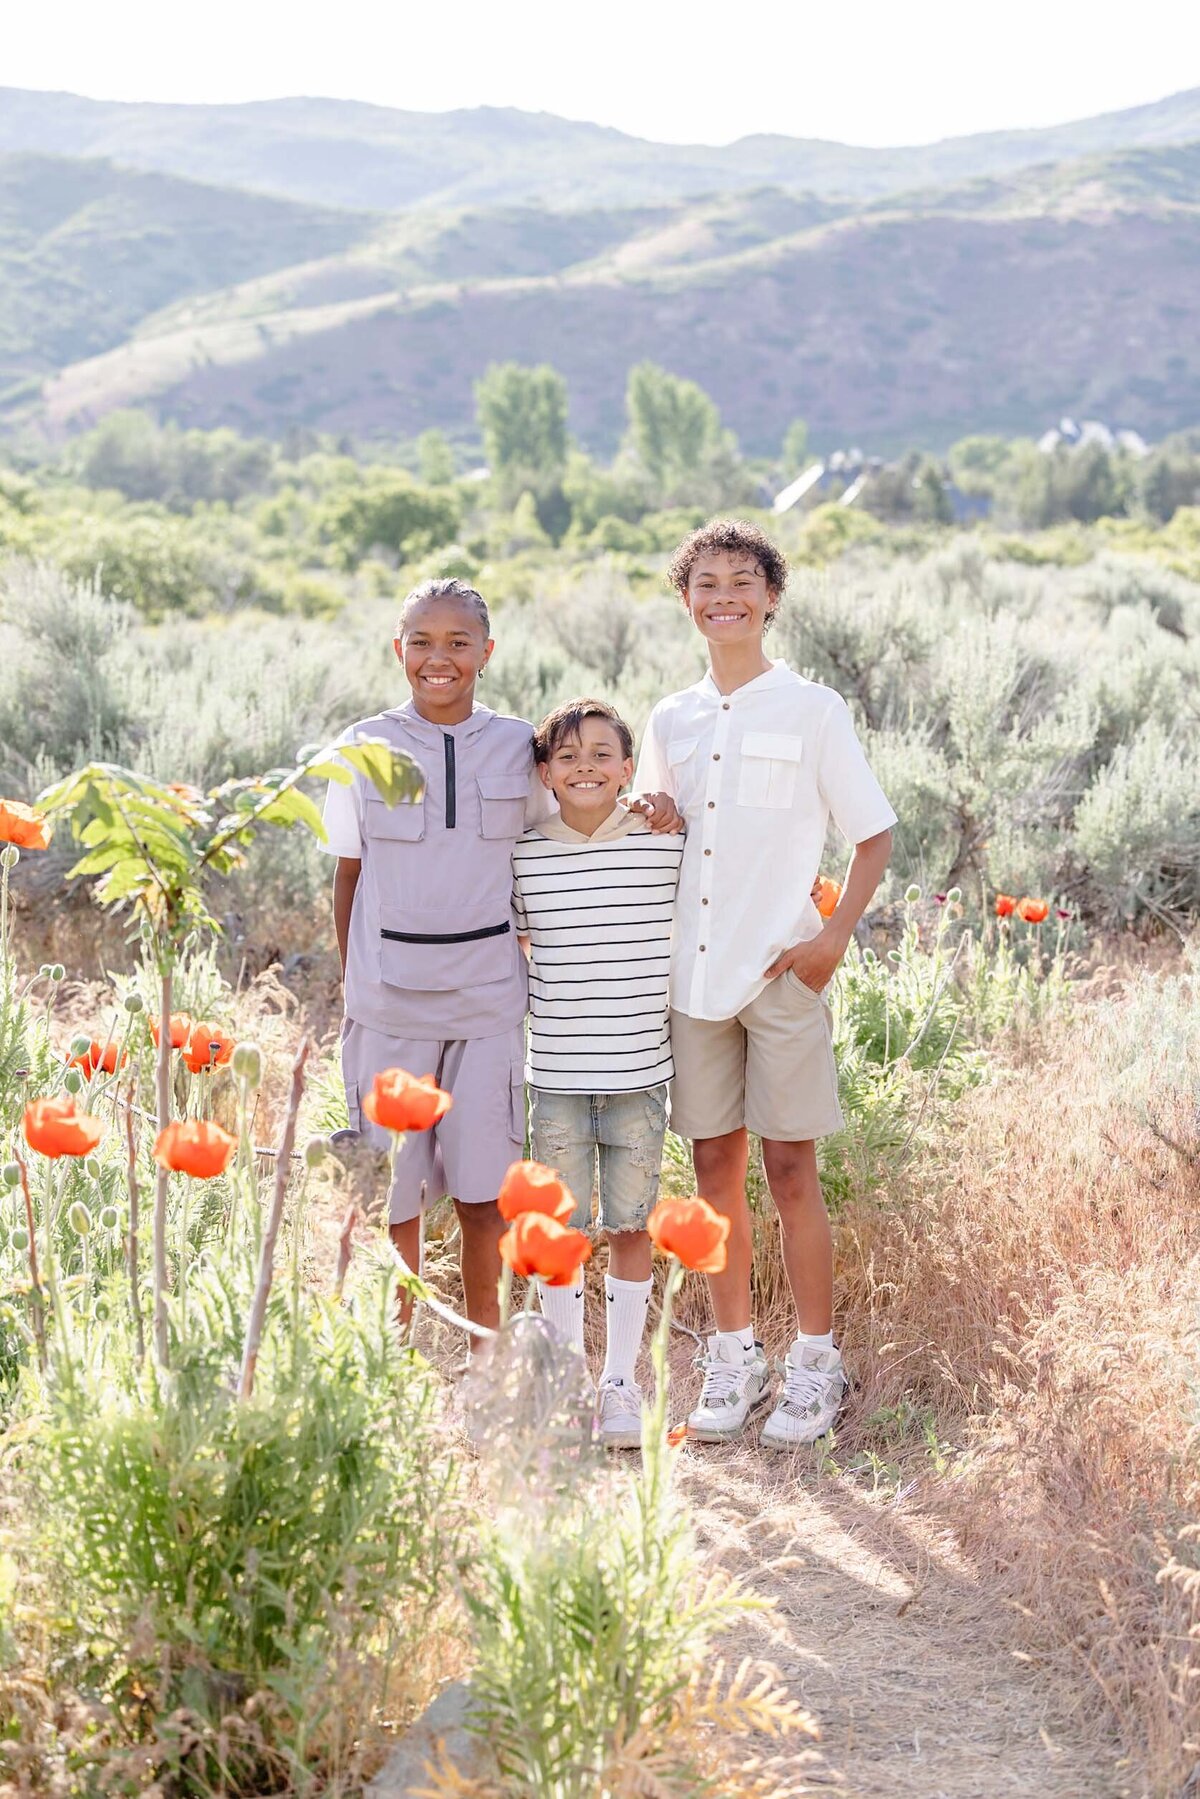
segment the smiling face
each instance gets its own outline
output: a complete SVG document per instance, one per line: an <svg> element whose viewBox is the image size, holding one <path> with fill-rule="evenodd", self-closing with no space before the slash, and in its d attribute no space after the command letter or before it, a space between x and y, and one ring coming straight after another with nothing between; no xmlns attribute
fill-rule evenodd
<svg viewBox="0 0 1200 1799"><path fill-rule="evenodd" d="M476 680L495 648L472 605L458 598L450 596L423 600L407 609L402 636L394 639L394 646L410 685L417 713L431 722L445 724L464 722L473 711Z"/></svg>
<svg viewBox="0 0 1200 1799"><path fill-rule="evenodd" d="M581 722L578 734L563 737L546 762L538 764L542 782L556 797L562 817L569 826L591 834L615 808L622 787L630 780L633 770L632 759L625 756L619 733L607 719L587 716Z"/></svg>
<svg viewBox="0 0 1200 1799"><path fill-rule="evenodd" d="M771 590L761 564L749 553L720 551L699 555L689 574L684 599L695 625L712 645L761 640L768 616L774 611L779 595Z"/></svg>

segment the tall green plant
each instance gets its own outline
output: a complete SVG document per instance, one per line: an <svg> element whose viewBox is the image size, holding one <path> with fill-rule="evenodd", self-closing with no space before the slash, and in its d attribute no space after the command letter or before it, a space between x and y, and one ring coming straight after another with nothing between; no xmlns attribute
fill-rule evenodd
<svg viewBox="0 0 1200 1799"><path fill-rule="evenodd" d="M307 777L350 783L354 768L368 777L388 805L419 797L423 781L413 762L381 739L302 753L294 767L224 782L205 793L179 784L158 781L114 764L93 762L47 789L38 802L46 815L64 817L84 852L69 874L97 880L96 897L103 906L130 908L145 951L158 973L161 1019L171 1015L174 971L183 946L196 935L220 929L208 906L207 883L235 871L264 827L303 825L324 841L320 812L299 784ZM157 1359L165 1366L168 1352L166 1234L168 1170L160 1166L156 1176L153 1221L154 1299L153 1333ZM161 1029L156 1071L157 1130L166 1130L171 1112L171 1046L167 1029Z"/></svg>

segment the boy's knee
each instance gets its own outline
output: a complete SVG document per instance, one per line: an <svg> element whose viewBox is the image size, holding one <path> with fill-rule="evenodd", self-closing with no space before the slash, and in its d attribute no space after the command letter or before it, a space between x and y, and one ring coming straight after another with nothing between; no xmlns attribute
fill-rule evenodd
<svg viewBox="0 0 1200 1799"><path fill-rule="evenodd" d="M453 1203L462 1232L476 1237L499 1236L505 1228L505 1222L495 1201L483 1203L468 1203L455 1199Z"/></svg>
<svg viewBox="0 0 1200 1799"><path fill-rule="evenodd" d="M693 1140L693 1161L698 1173L701 1169L716 1170L740 1163L747 1153L748 1138L744 1127L720 1136Z"/></svg>
<svg viewBox="0 0 1200 1799"><path fill-rule="evenodd" d="M791 1142L764 1139L762 1147L764 1169L778 1205L780 1195L774 1192L775 1185L785 1189L816 1184L819 1192L815 1143L811 1140Z"/></svg>

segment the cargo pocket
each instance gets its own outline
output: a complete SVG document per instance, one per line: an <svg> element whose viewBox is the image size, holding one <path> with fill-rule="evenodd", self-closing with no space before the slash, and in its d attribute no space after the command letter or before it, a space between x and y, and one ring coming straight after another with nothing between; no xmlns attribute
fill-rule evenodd
<svg viewBox="0 0 1200 1799"><path fill-rule="evenodd" d="M738 805L777 809L789 808L795 800L798 768L802 758L802 739L784 734L751 732L743 737L740 750L741 764L737 797Z"/></svg>
<svg viewBox="0 0 1200 1799"><path fill-rule="evenodd" d="M398 842L414 842L422 840L425 834L425 798L414 801L403 801L392 807L387 806L378 795L371 793L367 798L364 826L365 834L368 838Z"/></svg>
<svg viewBox="0 0 1200 1799"><path fill-rule="evenodd" d="M515 842L523 833L526 807L530 786L527 774L486 774L477 778L480 800L481 834L486 839L511 839Z"/></svg>
<svg viewBox="0 0 1200 1799"><path fill-rule="evenodd" d="M508 979L516 963L517 952L511 916L497 921L493 904L478 906L443 907L430 910L382 906L380 910L381 978L386 985L424 992L458 991Z"/></svg>
<svg viewBox="0 0 1200 1799"><path fill-rule="evenodd" d="M362 1117L359 1096L359 1087L357 1083L345 1083L345 1090L348 1119L348 1126L350 1130L362 1134Z"/></svg>

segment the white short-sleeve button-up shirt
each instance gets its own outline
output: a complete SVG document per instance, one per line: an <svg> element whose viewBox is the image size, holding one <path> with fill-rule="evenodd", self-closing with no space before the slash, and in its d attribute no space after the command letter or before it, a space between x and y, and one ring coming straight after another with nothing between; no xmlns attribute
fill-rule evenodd
<svg viewBox="0 0 1200 1799"><path fill-rule="evenodd" d="M728 694L721 694L709 673L695 685L658 702L647 724L635 781L636 790L670 792L686 822L687 832L673 939L671 1005L696 1018L733 1018L766 987L765 968L785 949L817 935L823 925L810 896L831 818L850 843L860 842L893 826L897 818L868 765L844 699L832 689L797 675L780 659L766 672Z"/></svg>

